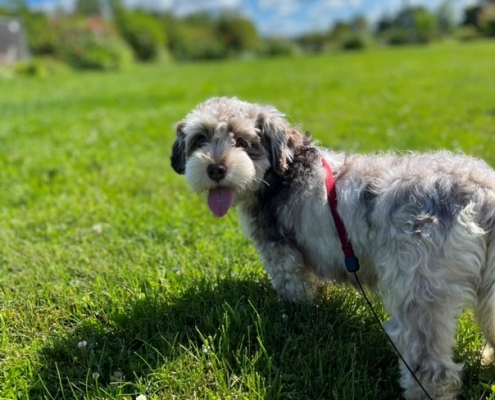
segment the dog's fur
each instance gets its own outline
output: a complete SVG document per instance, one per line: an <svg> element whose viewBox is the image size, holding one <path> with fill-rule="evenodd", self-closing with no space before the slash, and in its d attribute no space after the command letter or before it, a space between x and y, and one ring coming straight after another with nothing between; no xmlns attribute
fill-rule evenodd
<svg viewBox="0 0 495 400"><path fill-rule="evenodd" d="M379 293L391 318L385 325L385 329L423 385L434 399L454 399L460 387L462 366L452 361L457 316L465 306L473 306L479 324L491 346L495 344L495 172L481 160L448 152L365 155L346 155L319 148L310 138L288 123L283 114L272 107L247 103L234 98L213 98L201 104L179 123L171 159L173 168L185 177L194 192L208 192L220 186L234 191L234 199L244 230L253 241L276 290L285 298L294 301L310 300L321 282L353 282L352 275L345 270L343 254L328 204L322 156L330 163L335 176L339 213L361 265L358 274L362 282ZM424 399L423 392L401 362L401 384L406 399ZM213 179L207 171L209 165L222 166L222 177Z"/></svg>

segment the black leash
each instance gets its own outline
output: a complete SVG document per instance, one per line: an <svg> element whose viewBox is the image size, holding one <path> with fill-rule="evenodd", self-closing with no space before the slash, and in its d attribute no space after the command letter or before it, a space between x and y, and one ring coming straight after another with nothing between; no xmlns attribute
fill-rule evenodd
<svg viewBox="0 0 495 400"><path fill-rule="evenodd" d="M385 335L400 359L429 400L434 400L429 394L425 388L421 383L404 358L395 344L385 330L380 320L377 315L371 302L367 296L357 274L360 266L358 258L355 255L344 224L337 210L337 196L335 184L335 179L332 170L330 166L322 155L322 164L326 172L326 181L327 197L329 206L345 258L345 265L348 272L353 274L356 280L358 286L370 309L376 321Z"/></svg>

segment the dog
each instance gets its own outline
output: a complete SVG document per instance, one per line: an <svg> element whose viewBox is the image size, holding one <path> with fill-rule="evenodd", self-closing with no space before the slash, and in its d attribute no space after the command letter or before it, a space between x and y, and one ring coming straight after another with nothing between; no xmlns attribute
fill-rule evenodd
<svg viewBox="0 0 495 400"><path fill-rule="evenodd" d="M328 203L327 174L323 160L330 166L337 203L336 210L360 264L358 275L363 284L379 294L391 319L384 324L384 328L410 368L433 399L440 400L455 399L460 389L462 365L452 361L458 315L467 306L471 307L490 347L489 355L495 343L495 172L482 160L446 151L423 153L348 155L321 148L311 137L289 123L284 114L272 106L253 104L234 98L214 97L199 105L177 124L170 164L177 173L184 174L187 182L194 192L207 194L208 207L215 216L222 217L233 207L237 209L244 232L251 238L275 289L283 298L297 302L311 300L322 285L330 283L354 283L353 276L347 271L336 225ZM425 399L426 394L401 361L400 383L405 399Z"/></svg>

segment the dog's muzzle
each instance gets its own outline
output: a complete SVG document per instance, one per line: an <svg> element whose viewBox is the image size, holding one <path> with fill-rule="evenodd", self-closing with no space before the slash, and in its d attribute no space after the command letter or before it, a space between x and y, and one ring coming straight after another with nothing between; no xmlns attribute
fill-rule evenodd
<svg viewBox="0 0 495 400"><path fill-rule="evenodd" d="M210 179L215 180L213 181L219 182L224 179L227 173L227 169L224 165L218 164L212 164L207 166L207 173Z"/></svg>
<svg viewBox="0 0 495 400"><path fill-rule="evenodd" d="M208 197L208 206L215 216L220 217L226 215L228 211L233 204L234 200L234 191L230 188L219 186L209 190ZM221 164L211 164L207 166L206 172L209 178L214 181L220 184L222 180L224 180L227 174L227 168Z"/></svg>

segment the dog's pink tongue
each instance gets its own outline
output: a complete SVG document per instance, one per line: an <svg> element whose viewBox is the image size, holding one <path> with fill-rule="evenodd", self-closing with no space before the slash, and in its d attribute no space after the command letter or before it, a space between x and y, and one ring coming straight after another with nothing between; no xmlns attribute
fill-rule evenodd
<svg viewBox="0 0 495 400"><path fill-rule="evenodd" d="M218 217L222 217L227 214L228 211L232 205L234 200L234 193L232 189L219 187L209 191L208 196L208 205L213 214Z"/></svg>

